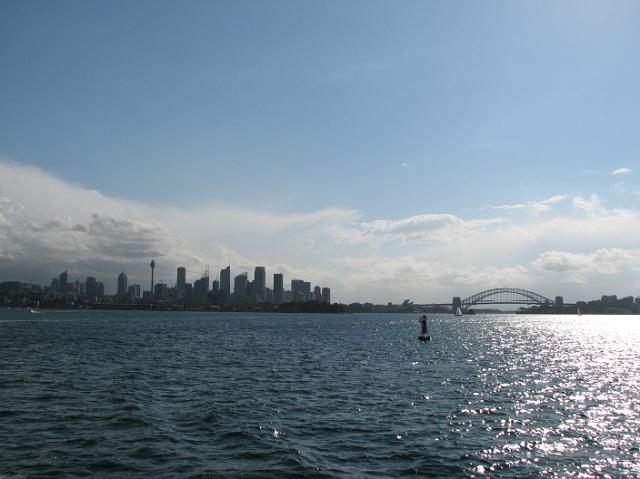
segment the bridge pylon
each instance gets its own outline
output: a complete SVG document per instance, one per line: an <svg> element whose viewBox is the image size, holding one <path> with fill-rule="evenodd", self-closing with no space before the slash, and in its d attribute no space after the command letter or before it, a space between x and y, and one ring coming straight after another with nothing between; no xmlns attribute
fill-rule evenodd
<svg viewBox="0 0 640 479"><path fill-rule="evenodd" d="M459 307L462 311L462 302L460 297L453 297L452 302L452 312L456 312Z"/></svg>

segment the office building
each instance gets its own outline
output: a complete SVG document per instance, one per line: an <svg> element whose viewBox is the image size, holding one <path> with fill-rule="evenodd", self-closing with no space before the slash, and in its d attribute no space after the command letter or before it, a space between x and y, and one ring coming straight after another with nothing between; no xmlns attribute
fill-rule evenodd
<svg viewBox="0 0 640 479"><path fill-rule="evenodd" d="M167 301L169 298L169 288L167 284L163 283L157 283L154 287L154 291L153 295L155 300L158 301Z"/></svg>
<svg viewBox="0 0 640 479"><path fill-rule="evenodd" d="M291 290L294 302L305 302L311 300L311 283L302 280L295 279L291 281Z"/></svg>
<svg viewBox="0 0 640 479"><path fill-rule="evenodd" d="M231 272L230 265L220 271L220 291L225 295L231 294Z"/></svg>
<svg viewBox="0 0 640 479"><path fill-rule="evenodd" d="M97 297L97 283L95 277L87 277L85 283L85 298L90 302L95 302Z"/></svg>
<svg viewBox="0 0 640 479"><path fill-rule="evenodd" d="M126 273L122 272L118 275L117 280L117 294L118 298L123 298L125 297L127 293L128 283L128 279Z"/></svg>
<svg viewBox="0 0 640 479"><path fill-rule="evenodd" d="M140 291L141 289L139 284L131 284L133 285L129 285L127 290L128 298L131 301L136 301L140 299Z"/></svg>
<svg viewBox="0 0 640 479"><path fill-rule="evenodd" d="M322 299L321 290L320 286L315 286L313 292L313 300L316 301L321 301Z"/></svg>
<svg viewBox="0 0 640 479"><path fill-rule="evenodd" d="M244 273L237 275L234 279L234 296L246 296L247 292L248 284L248 273Z"/></svg>
<svg viewBox="0 0 640 479"><path fill-rule="evenodd" d="M199 279L195 281L193 287L193 300L197 302L203 302L206 300L209 290L209 277L210 276L206 275Z"/></svg>
<svg viewBox="0 0 640 479"><path fill-rule="evenodd" d="M322 290L321 294L322 302L329 304L331 304L331 293L330 288L326 287L325 286Z"/></svg>
<svg viewBox="0 0 640 479"><path fill-rule="evenodd" d="M277 273L273 275L273 302L277 305L283 303L283 293L284 289L283 284L283 273Z"/></svg>
<svg viewBox="0 0 640 479"><path fill-rule="evenodd" d="M187 303L193 301L193 287L192 283L187 283L185 284L184 293L184 301Z"/></svg>
<svg viewBox="0 0 640 479"><path fill-rule="evenodd" d="M266 284L266 271L264 266L256 266L254 272L254 279L252 287L252 295L256 298L258 302L265 302Z"/></svg>
<svg viewBox="0 0 640 479"><path fill-rule="evenodd" d="M176 288L176 295L177 299L184 299L184 292L186 281L186 267L177 267Z"/></svg>
<svg viewBox="0 0 640 479"><path fill-rule="evenodd" d="M68 272L65 270L64 272L60 273L58 279L58 283L59 293L64 294L68 289Z"/></svg>

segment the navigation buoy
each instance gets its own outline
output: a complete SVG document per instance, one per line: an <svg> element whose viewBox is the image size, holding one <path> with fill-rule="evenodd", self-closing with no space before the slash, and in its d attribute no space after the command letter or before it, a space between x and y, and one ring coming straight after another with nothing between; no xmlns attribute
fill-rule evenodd
<svg viewBox="0 0 640 479"><path fill-rule="evenodd" d="M424 315L418 320L421 324L422 328L420 336L418 336L418 339L422 341L428 341L432 339L428 333L427 324L427 317L428 316Z"/></svg>

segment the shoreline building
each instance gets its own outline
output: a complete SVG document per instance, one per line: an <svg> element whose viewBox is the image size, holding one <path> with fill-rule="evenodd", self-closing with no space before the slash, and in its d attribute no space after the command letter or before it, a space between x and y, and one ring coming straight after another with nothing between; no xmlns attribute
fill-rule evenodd
<svg viewBox="0 0 640 479"><path fill-rule="evenodd" d="M248 280L248 273L245 272L238 275L234 278L234 289L233 294L238 297L242 297L246 296L249 283Z"/></svg>
<svg viewBox="0 0 640 479"><path fill-rule="evenodd" d="M141 289L139 284L133 284L128 286L127 294L130 301L136 301L140 299L140 291Z"/></svg>
<svg viewBox="0 0 640 479"><path fill-rule="evenodd" d="M186 267L178 267L176 275L177 275L176 280L176 298L180 300L184 299L185 294L186 274Z"/></svg>
<svg viewBox="0 0 640 479"><path fill-rule="evenodd" d="M275 273L273 276L273 302L276 306L283 303L284 286L283 287L284 282L283 273Z"/></svg>
<svg viewBox="0 0 640 479"><path fill-rule="evenodd" d="M206 302L210 287L210 280L209 275L207 270L200 279L195 281L193 285L193 289L192 293L194 301L204 303L202 302Z"/></svg>
<svg viewBox="0 0 640 479"><path fill-rule="evenodd" d="M125 272L121 272L117 278L117 291L116 295L117 299L121 301L126 299L128 292L128 278Z"/></svg>
<svg viewBox="0 0 640 479"><path fill-rule="evenodd" d="M85 281L85 296L86 300L90 303L95 303L98 297L97 290L97 282L95 277L87 277Z"/></svg>
<svg viewBox="0 0 640 479"><path fill-rule="evenodd" d="M330 288L326 287L323 287L321 293L322 302L329 304L331 304L331 292Z"/></svg>
<svg viewBox="0 0 640 479"><path fill-rule="evenodd" d="M266 298L266 270L264 266L256 266L254 272L254 278L252 290L252 294L256 299L260 303L264 302Z"/></svg>
<svg viewBox="0 0 640 479"><path fill-rule="evenodd" d="M291 282L291 291L294 302L305 302L311 300L311 286L310 282L298 279L292 279Z"/></svg>
<svg viewBox="0 0 640 479"><path fill-rule="evenodd" d="M220 271L220 292L227 296L231 294L231 269L229 264L228 266Z"/></svg>

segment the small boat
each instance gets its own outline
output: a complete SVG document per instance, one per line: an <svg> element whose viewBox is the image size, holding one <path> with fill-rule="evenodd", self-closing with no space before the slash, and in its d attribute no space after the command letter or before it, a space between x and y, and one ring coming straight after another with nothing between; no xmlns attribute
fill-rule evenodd
<svg viewBox="0 0 640 479"><path fill-rule="evenodd" d="M460 307L457 307L455 312L454 315L457 316L462 316L463 313L462 312Z"/></svg>
<svg viewBox="0 0 640 479"><path fill-rule="evenodd" d="M29 308L27 312L30 314L38 314L41 312L38 310L33 308Z"/></svg>

